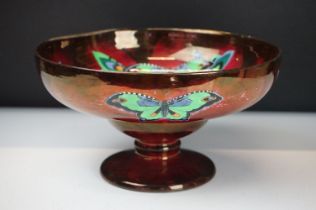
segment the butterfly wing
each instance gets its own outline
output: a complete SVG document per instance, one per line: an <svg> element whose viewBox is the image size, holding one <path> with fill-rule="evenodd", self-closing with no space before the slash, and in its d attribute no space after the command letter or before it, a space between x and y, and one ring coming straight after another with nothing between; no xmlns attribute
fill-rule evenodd
<svg viewBox="0 0 316 210"><path fill-rule="evenodd" d="M197 60L194 60L190 61L180 65L174 69L181 70L184 72L186 71L191 72L197 71L202 69L203 65L203 62L201 62Z"/></svg>
<svg viewBox="0 0 316 210"><path fill-rule="evenodd" d="M109 71L123 71L124 67L125 68L122 64L118 62L114 59L107 55L101 52L97 51L94 51L92 52L94 57L101 68L102 70Z"/></svg>
<svg viewBox="0 0 316 210"><path fill-rule="evenodd" d="M208 107L222 100L221 96L213 92L209 91L196 91L187 94L183 96L172 99L167 102L168 104L169 114L168 112L167 118L171 120L185 120L189 119L191 113L194 112L198 111L204 108L204 107Z"/></svg>
<svg viewBox="0 0 316 210"><path fill-rule="evenodd" d="M107 103L110 105L126 110L126 111L136 113L140 120L156 120L162 118L162 116L161 107L162 103L156 99L153 98L142 94L134 93L128 93L124 92L122 93L118 93L111 96L107 99Z"/></svg>
<svg viewBox="0 0 316 210"><path fill-rule="evenodd" d="M212 69L213 70L221 70L225 68L229 63L234 54L234 51L232 50L228 50L230 51L226 51L223 55L216 55L212 60L212 62L206 62L201 59L201 56L199 59L195 59L187 62L175 68L182 72L192 72L202 70Z"/></svg>
<svg viewBox="0 0 316 210"><path fill-rule="evenodd" d="M227 66L234 54L234 51L232 50L228 50L230 51L226 51L223 55L219 55L215 57L213 63L209 68L213 70L221 70L225 68Z"/></svg>

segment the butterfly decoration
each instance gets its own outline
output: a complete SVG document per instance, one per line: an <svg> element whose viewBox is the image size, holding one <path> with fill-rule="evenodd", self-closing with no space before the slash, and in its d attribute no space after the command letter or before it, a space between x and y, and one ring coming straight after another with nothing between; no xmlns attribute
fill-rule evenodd
<svg viewBox="0 0 316 210"><path fill-rule="evenodd" d="M130 92L123 92L115 94L109 97L105 102L110 105L124 110L128 112L135 113L141 121L150 121L163 119L172 120L188 120L191 114L191 113L199 111L203 109L221 101L222 97L215 92L207 91L194 91L181 96L170 99L171 100L162 101L146 95L138 93Z"/></svg>
<svg viewBox="0 0 316 210"><path fill-rule="evenodd" d="M234 51L230 50L228 50L222 55L218 55L214 57L209 68L208 66L207 68L214 70L219 70L226 69L224 68L228 65L232 58L234 54Z"/></svg>
<svg viewBox="0 0 316 210"><path fill-rule="evenodd" d="M107 55L101 52L97 51L92 51L94 57L101 68L102 70L107 71L123 71L125 68L125 66L118 62L114 59Z"/></svg>
<svg viewBox="0 0 316 210"><path fill-rule="evenodd" d="M137 72L154 72L163 70L165 71L164 67L148 63L138 63L129 66L125 66L117 61L113 58L106 54L98 51L92 51L94 57L99 65L103 71L114 71ZM177 70L177 72L192 72L202 70L216 70L216 71L224 69L228 65L232 58L234 54L234 50L228 50L222 55L217 55L210 61L204 61L200 59L194 59L178 66L171 69L172 70Z"/></svg>

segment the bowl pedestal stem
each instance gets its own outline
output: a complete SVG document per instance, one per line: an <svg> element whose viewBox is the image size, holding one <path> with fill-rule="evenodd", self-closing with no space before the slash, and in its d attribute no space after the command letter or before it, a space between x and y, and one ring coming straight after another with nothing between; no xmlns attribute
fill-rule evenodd
<svg viewBox="0 0 316 210"><path fill-rule="evenodd" d="M124 188L140 191L176 191L191 188L205 183L211 179L215 173L215 168L213 162L207 157L199 153L193 151L180 149L180 140L178 139L170 140L159 143L154 143L138 139L135 142L135 150L128 150L117 153L107 158L101 165L101 173L106 180L115 185Z"/></svg>

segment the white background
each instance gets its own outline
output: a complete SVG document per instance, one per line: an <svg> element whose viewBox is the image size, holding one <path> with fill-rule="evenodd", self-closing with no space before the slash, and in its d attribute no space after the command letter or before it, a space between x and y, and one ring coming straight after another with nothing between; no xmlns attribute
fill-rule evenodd
<svg viewBox="0 0 316 210"><path fill-rule="evenodd" d="M205 185L185 191L168 193L147 193L130 191L118 188L105 182L99 173L99 166L106 157L120 150L132 148L133 142L131 138L114 129L106 120L63 109L2 109L0 111L0 210L111 210L118 209L159 210L163 209L184 210L236 209L245 210L316 210L316 114L306 113L249 112L236 114L212 120L200 130L184 139L182 143L183 147L199 151L210 157L216 163L217 173L213 179Z"/></svg>

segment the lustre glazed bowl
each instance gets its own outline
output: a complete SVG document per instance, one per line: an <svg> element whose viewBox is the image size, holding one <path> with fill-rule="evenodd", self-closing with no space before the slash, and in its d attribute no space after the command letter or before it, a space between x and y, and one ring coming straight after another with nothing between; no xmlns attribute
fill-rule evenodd
<svg viewBox="0 0 316 210"><path fill-rule="evenodd" d="M208 157L193 151L180 149L180 139L199 129L210 119L243 110L259 101L270 89L278 73L280 57L280 50L271 44L251 37L212 30L155 28L146 29L113 29L76 35L54 38L44 42L37 47L36 60L42 81L52 96L65 105L75 110L96 115L108 119L116 128L135 139L135 149L117 153L107 158L101 166L101 172L104 178L113 184L125 188L142 191L167 191L182 190L200 185L211 179L215 173L215 166Z"/></svg>

